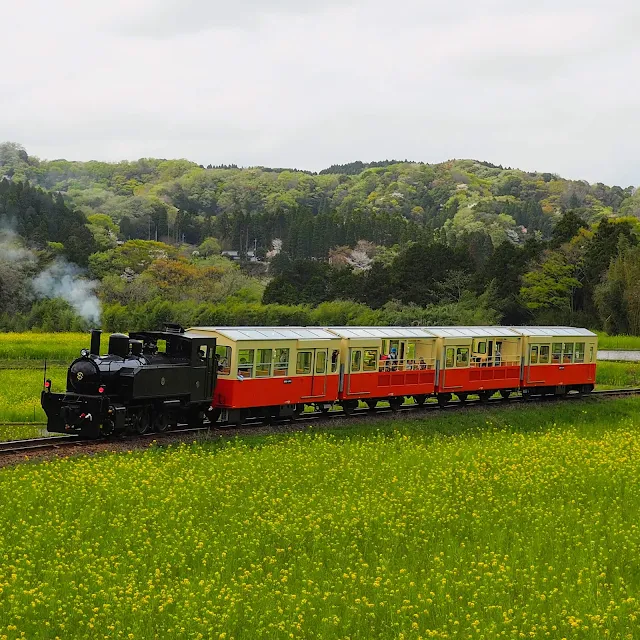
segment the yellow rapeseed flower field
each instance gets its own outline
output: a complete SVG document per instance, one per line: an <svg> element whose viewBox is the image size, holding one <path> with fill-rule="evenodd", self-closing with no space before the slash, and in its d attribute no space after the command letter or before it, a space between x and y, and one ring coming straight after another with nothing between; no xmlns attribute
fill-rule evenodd
<svg viewBox="0 0 640 640"><path fill-rule="evenodd" d="M351 424L330 433L306 433L158 448L140 452L63 459L0 469L0 640L19 638L352 638L636 638L640 623L638 558L640 554L640 462L639 399L601 402L581 401L462 412L433 419L400 418L387 423Z"/></svg>

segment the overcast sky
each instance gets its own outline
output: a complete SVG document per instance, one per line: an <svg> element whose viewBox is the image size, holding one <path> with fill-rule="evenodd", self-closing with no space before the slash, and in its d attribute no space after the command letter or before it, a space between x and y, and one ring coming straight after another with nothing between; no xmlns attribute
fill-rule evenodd
<svg viewBox="0 0 640 640"><path fill-rule="evenodd" d="M640 184L638 161L640 134L640 2L636 0L448 0L323 0L31 0L0 0L0 139L21 142L30 153L45 158L120 160L147 156L190 159L200 163L285 166L318 170L335 163L393 158L437 162L452 158L474 158L524 169L556 172L564 176L621 185Z"/></svg>

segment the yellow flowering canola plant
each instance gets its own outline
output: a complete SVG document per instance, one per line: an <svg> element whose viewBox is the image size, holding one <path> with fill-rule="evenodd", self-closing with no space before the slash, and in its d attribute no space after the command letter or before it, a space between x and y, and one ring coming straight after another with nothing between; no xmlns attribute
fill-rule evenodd
<svg viewBox="0 0 640 640"><path fill-rule="evenodd" d="M639 399L600 402L584 401L462 412L435 419L405 419L348 426L328 432L202 442L165 449L154 446L142 452L61 459L38 464L29 463L0 469L0 639L29 638L403 638L633 638L640 629L637 562L640 555L640 464Z"/></svg>

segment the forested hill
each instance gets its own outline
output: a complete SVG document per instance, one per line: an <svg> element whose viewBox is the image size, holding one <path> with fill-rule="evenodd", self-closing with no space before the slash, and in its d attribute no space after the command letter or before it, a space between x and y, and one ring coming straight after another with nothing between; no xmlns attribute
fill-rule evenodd
<svg viewBox="0 0 640 640"><path fill-rule="evenodd" d="M436 164L388 161L335 165L317 174L301 170L202 165L186 160L143 159L116 163L37 159L16 143L2 143L0 149L0 328L72 325L83 300L70 294L61 301L37 300L30 284L40 270L58 269L63 258L85 266L103 309L102 318L108 328L153 327L165 319L190 324L317 323L485 323L564 322L640 333L640 290L633 266L638 262L640 195L634 188L564 179L552 173L526 172L476 160L454 160ZM238 252L239 264L220 257L221 250ZM317 307L334 300L348 301L342 307ZM62 301L73 306L61 324ZM10 241L2 238L3 229L11 231ZM22 255L22 263L6 258Z"/></svg>
<svg viewBox="0 0 640 640"><path fill-rule="evenodd" d="M361 164L335 166L336 173L312 174L290 170L275 171L255 168L205 168L187 160L142 159L130 162L110 163L101 162L39 161L19 146L6 143L0 146L0 173L15 181L24 179L47 190L61 193L68 204L87 215L107 214L118 227L123 239L178 239L197 245L206 237L215 235L226 249L241 250L255 246L266 253L276 237L284 242L284 250L294 257L326 257L330 248L365 240L387 246L430 236L435 229L451 243L468 234L488 236L494 245L506 238L519 243L537 234L548 239L554 224L565 210L575 209L589 223L605 215L637 215L640 211L640 196L633 196L633 188L566 180L550 173L529 173L471 160L457 160L434 165L415 163L373 163L356 175L350 172Z"/></svg>

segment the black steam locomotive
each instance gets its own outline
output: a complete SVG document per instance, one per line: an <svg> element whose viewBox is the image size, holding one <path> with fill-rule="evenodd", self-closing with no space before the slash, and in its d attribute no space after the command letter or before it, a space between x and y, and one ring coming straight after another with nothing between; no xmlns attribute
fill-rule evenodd
<svg viewBox="0 0 640 640"><path fill-rule="evenodd" d="M162 432L184 422L193 425L202 424L204 417L211 417L211 402L216 380L216 339L203 337L196 332L186 332L177 325L166 325L163 331L138 332L127 335L117 333L110 335L108 355L99 355L101 331L92 330L90 350L83 349L80 356L68 368L66 393L52 393L51 380L46 380L40 402L48 418L47 431L59 433L71 433L94 438L109 436L115 433L130 433L143 434L150 430Z"/></svg>

